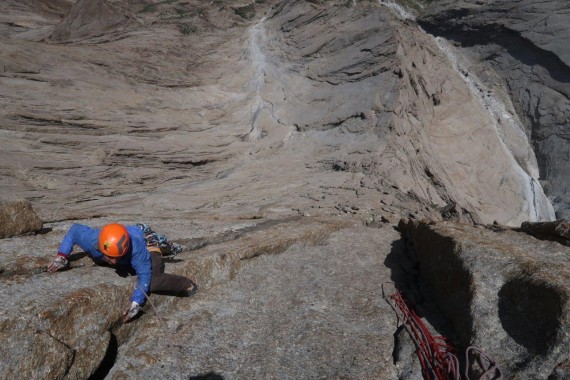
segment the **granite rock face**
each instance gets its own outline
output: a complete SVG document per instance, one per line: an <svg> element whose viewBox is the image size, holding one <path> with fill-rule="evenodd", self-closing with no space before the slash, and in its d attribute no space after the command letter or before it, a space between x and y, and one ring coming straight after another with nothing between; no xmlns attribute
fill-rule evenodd
<svg viewBox="0 0 570 380"><path fill-rule="evenodd" d="M505 9L506 2L457 2L441 1L412 12L393 2L335 1L78 0L0 0L0 187L6 199L26 198L45 223L45 234L0 239L0 373L28 378L155 378L245 377L421 379L414 344L383 297L383 285L407 294L430 329L448 336L461 350L472 342L498 358L507 375L516 378L563 378L568 371L568 248L497 225L519 226L525 222L553 222L521 227L541 238L562 237L548 194L563 217L566 163L567 86L564 39L549 38L549 33L564 35L567 26L556 16L566 10L565 4L516 2L523 11ZM146 223L186 248L167 265L167 271L191 276L200 286L194 299L152 295L139 320L123 326L119 321L135 279L120 277L112 268L94 266L81 251L72 255L71 270L49 275L44 271L73 220L98 227L109 222ZM411 235L412 249L393 226L401 217L430 220L439 224L410 223L401 227ZM531 13L548 15L546 22L530 32ZM496 222L494 229L471 226Z"/></svg>
<svg viewBox="0 0 570 380"><path fill-rule="evenodd" d="M312 378L321 377L397 379L400 372L392 356L394 345L393 334L397 325L396 316L384 300L379 283L390 280L391 272L384 264L386 256L392 249L391 242L400 238L393 228L367 229L351 227L335 232L318 246L295 244L279 255L263 256L245 264L232 280L190 300L192 307L188 308L181 302L159 309L160 321L151 313L140 321L142 325L137 335L120 349L117 361L109 374L110 378L118 379L138 377L153 378L197 377L215 374L223 378ZM401 359L398 363L415 360L414 354ZM345 264L357 257L353 265Z"/></svg>
<svg viewBox="0 0 570 380"><path fill-rule="evenodd" d="M21 199L14 201L10 201L0 200L0 239L33 232L36 232L42 229L43 223L41 219L37 215L28 201Z"/></svg>
<svg viewBox="0 0 570 380"><path fill-rule="evenodd" d="M496 359L507 378L536 378L545 379L557 372L557 368L569 360L570 328L569 320L570 308L570 248L554 242L537 240L524 233L506 229L495 229L448 223L428 223L402 220L400 226L409 237L417 254L420 270L444 315L452 322L460 345L463 349L472 345L482 349Z"/></svg>
<svg viewBox="0 0 570 380"><path fill-rule="evenodd" d="M512 102L515 113L509 117L518 117L525 128L526 134L532 141L540 171L540 178L549 196L555 204L558 217L569 216L570 168L570 54L567 47L570 42L570 5L564 1L537 2L524 0L508 2L487 2L464 0L460 1L436 1L418 22L429 32L452 41L466 58L464 69L478 76L488 87L490 91L501 93Z"/></svg>
<svg viewBox="0 0 570 380"><path fill-rule="evenodd" d="M173 216L199 212L222 215L346 215L363 221L388 215L395 219L412 214L436 219L450 205L456 206L452 217L468 221L517 225L524 221L552 220L554 212L539 183L537 162L528 140L509 128L498 130L496 116L488 110L449 59L445 46L385 4L361 2L354 6L296 1L257 4L246 15L239 4L227 5L198 2L125 3L89 0L77 2L63 19L44 10L17 6L13 1L3 2L4 15L19 12L17 20L4 25L1 96L5 99L0 121L9 148L0 152L6 167L0 168L0 182L7 193L33 198L45 221L80 216L163 212ZM115 25L115 16L129 19ZM57 34L67 42L55 44Z"/></svg>
<svg viewBox="0 0 570 380"><path fill-rule="evenodd" d="M15 267L6 257L27 262L31 256L39 257L36 266L19 272L5 271L1 277L0 300L4 306L0 315L1 354L3 358L0 368L6 376L55 379L98 377L121 378L193 376L214 372L230 377L263 377L287 373L292 377L329 374L361 378L397 378L398 370L392 359L393 342L392 333L397 327L396 317L382 297L381 290L376 281L390 281L391 271L383 264L387 254L400 251L391 243L400 237L393 228L365 228L337 219L296 218L288 221L264 221L244 223L221 223L213 221L194 223L158 221L153 227L161 232L171 226L170 236L188 247L195 241L202 239L202 247L179 254L174 261L167 263L167 271L191 276L199 286L199 293L190 299L153 294L140 319L126 325L120 324L121 313L128 300L135 278L118 276L111 268L95 266L79 251L71 256L71 269L53 274L42 273L50 258L50 249L70 223L52 224L53 234L23 238L19 249L8 243L0 244L0 251L17 250L9 255L2 255L1 265L6 268ZM348 268L345 263L358 256L358 263ZM109 221L94 221L97 226ZM413 361L411 355L401 361Z"/></svg>

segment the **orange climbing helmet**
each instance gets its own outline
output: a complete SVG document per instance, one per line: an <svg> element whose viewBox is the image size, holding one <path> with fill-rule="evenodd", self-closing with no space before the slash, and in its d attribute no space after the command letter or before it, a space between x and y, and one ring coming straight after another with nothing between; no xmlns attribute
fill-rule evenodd
<svg viewBox="0 0 570 380"><path fill-rule="evenodd" d="M105 255L111 257L120 257L126 254L130 245L130 238L125 225L113 223L114 224L108 224L103 227L99 235L99 250Z"/></svg>

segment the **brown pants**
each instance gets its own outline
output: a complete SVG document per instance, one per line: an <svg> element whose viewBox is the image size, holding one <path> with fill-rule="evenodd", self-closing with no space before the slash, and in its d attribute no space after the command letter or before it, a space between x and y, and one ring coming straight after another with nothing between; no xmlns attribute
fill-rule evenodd
<svg viewBox="0 0 570 380"><path fill-rule="evenodd" d="M152 275L150 286L150 292L160 292L177 293L185 291L192 287L194 284L190 279L184 276L164 273L165 269L165 265L161 258L160 253L152 251L150 253L151 257Z"/></svg>

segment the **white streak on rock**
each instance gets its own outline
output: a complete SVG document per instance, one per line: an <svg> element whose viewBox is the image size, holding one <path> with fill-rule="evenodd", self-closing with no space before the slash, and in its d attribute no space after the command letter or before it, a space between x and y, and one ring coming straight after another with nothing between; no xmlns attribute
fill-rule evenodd
<svg viewBox="0 0 570 380"><path fill-rule="evenodd" d="M389 8L390 8L397 17L402 20L414 20L417 18L414 14L407 10L402 6L396 3L391 1L379 0L380 4Z"/></svg>
<svg viewBox="0 0 570 380"><path fill-rule="evenodd" d="M258 127L256 123L257 119L264 108L264 101L261 95L261 92L265 82L265 79L267 63L266 58L260 47L260 40L263 36L263 24L265 20L265 16L251 29L249 41L249 60L256 68L254 76L250 84L252 89L255 93L253 103L251 109L252 116L251 123L251 129L247 135L247 141L254 141L259 140L262 136L262 131Z"/></svg>
<svg viewBox="0 0 570 380"><path fill-rule="evenodd" d="M440 49L448 58L474 96L488 112L491 120L500 142L511 161L511 165L519 177L529 209L529 221L554 220L555 216L553 207L538 181L539 173L536 159L523 128L517 117L508 112L505 104L489 90L477 76L463 69L460 59L455 52L453 47L443 38L437 36L436 42ZM508 130L498 123L506 124ZM504 135L508 132L508 137Z"/></svg>
<svg viewBox="0 0 570 380"><path fill-rule="evenodd" d="M262 113L267 112L277 125L286 126L277 116L275 106L267 97L267 93L272 93L265 85L272 80L271 78L282 78L282 69L279 63L273 62L267 56L263 49L268 43L268 37L265 32L264 25L266 18L264 17L255 25L250 30L247 53L248 60L254 69L253 77L249 83L248 88L248 92L254 92L251 110L252 117L251 122L251 129L246 136L246 140L251 141L256 141L263 137L268 132L261 129L258 125L258 120Z"/></svg>

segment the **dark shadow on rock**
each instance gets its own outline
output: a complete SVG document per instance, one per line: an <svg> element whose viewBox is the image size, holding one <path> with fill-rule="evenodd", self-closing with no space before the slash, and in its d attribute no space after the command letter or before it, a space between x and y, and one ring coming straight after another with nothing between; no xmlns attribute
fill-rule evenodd
<svg viewBox="0 0 570 380"><path fill-rule="evenodd" d="M180 293L180 292L162 291L153 291L152 294L160 295L165 296L171 296L182 297L186 295Z"/></svg>
<svg viewBox="0 0 570 380"><path fill-rule="evenodd" d="M43 228L42 228L34 233L37 233L35 234L43 235L48 233L52 231L54 229L47 227Z"/></svg>
<svg viewBox="0 0 570 380"><path fill-rule="evenodd" d="M162 258L163 262L170 263L179 263L185 261L181 259L177 259L172 257L164 257Z"/></svg>
<svg viewBox="0 0 570 380"><path fill-rule="evenodd" d="M401 292L406 293L413 293L411 288L416 280L419 274L417 265L417 261L414 254L407 249L410 248L406 246L406 242L402 237L402 239L392 242L391 250L383 263L391 270L391 279L394 283L396 289ZM409 294L411 297L413 294Z"/></svg>
<svg viewBox="0 0 570 380"><path fill-rule="evenodd" d="M436 36L442 36L450 40L460 43L462 47L472 47L476 45L481 45L496 44L500 45L515 59L527 66L532 67L536 65L541 66L548 71L551 77L555 80L567 84L570 80L570 69L555 53L541 48L525 37L517 31L498 24L487 24L471 25L469 32L465 32L460 21L457 25L449 27L442 23L435 23L423 20L419 23L427 32ZM463 12L462 16L468 16L468 12Z"/></svg>
<svg viewBox="0 0 570 380"><path fill-rule="evenodd" d="M196 288L191 291L174 292L168 291L153 291L152 294L169 296L173 296L183 298L185 298L193 296L197 292L197 288Z"/></svg>
<svg viewBox="0 0 570 380"><path fill-rule="evenodd" d="M130 276L135 276L136 274L135 270L131 267L123 266L119 266L117 267L107 264L110 267L115 268L115 271L117 275L124 278Z"/></svg>
<svg viewBox="0 0 570 380"><path fill-rule="evenodd" d="M447 337L451 341L455 343L456 339L453 328L449 322L443 315L439 308L431 288L426 283L420 272L420 264L415 252L407 239L403 238L392 243L392 247L390 252L383 263L391 270L391 280L393 281L395 289L404 295L412 304L418 316L426 319L437 331L440 334ZM388 289L386 296L390 296Z"/></svg>
<svg viewBox="0 0 570 380"><path fill-rule="evenodd" d="M520 227L514 230L526 233L540 240L554 241L565 246L570 246L570 221L566 220L556 220L558 221L540 222L523 222Z"/></svg>
<svg viewBox="0 0 570 380"><path fill-rule="evenodd" d="M224 380L223 376L220 375L214 372L210 372L208 373L203 375L191 376L190 375L189 380Z"/></svg>
<svg viewBox="0 0 570 380"><path fill-rule="evenodd" d="M109 343L107 349L103 358L99 366L95 371L88 379L91 380L95 380L104 379L115 364L117 356L118 350L118 346L117 339L115 335L111 333Z"/></svg>
<svg viewBox="0 0 570 380"><path fill-rule="evenodd" d="M561 323L562 308L563 300L561 294L547 284L534 282L529 279L521 278L515 278L504 284L499 293L499 317L504 330L519 344L523 346L531 353L537 355L544 355L548 353L548 349L554 342Z"/></svg>

